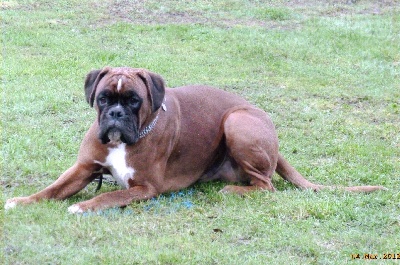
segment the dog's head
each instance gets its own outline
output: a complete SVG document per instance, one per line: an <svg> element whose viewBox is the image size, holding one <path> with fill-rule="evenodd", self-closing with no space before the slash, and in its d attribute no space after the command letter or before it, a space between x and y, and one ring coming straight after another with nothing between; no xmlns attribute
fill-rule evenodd
<svg viewBox="0 0 400 265"><path fill-rule="evenodd" d="M88 73L85 82L85 91L86 99L90 106L95 107L98 113L98 120L100 129L99 134L99 138L104 145L109 142L116 143L122 142L128 145L135 144L139 139L139 134L140 130L149 118L153 116L152 114L158 110L163 102L165 91L165 85L161 76L144 69L122 68L114 68L106 67L99 70L94 70Z"/></svg>

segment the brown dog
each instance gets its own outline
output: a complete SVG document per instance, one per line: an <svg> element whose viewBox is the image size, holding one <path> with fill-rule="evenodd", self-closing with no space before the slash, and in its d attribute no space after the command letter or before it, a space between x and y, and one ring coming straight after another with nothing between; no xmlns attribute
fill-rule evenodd
<svg viewBox="0 0 400 265"><path fill-rule="evenodd" d="M278 139L273 123L265 112L253 106L242 98L224 91L204 86L189 86L166 89L162 77L143 69L105 67L104 69L92 71L87 76L85 84L85 92L88 103L96 108L98 116L84 138L79 151L77 162L57 179L54 183L43 190L28 197L20 197L7 200L5 208L11 208L19 204L28 204L44 199L65 199L77 193L95 178L104 172L110 172L116 180L124 189L101 194L90 200L78 203L67 208L72 213L79 213L117 206L125 206L134 201L149 199L162 193L185 188L199 181L220 180L236 183L242 183L246 186L227 186L221 191L242 194L256 189L274 191L271 179L275 171L285 179L300 188L317 190L328 187L311 183L293 168L278 152ZM383 189L379 186L344 187L345 190L367 192Z"/></svg>

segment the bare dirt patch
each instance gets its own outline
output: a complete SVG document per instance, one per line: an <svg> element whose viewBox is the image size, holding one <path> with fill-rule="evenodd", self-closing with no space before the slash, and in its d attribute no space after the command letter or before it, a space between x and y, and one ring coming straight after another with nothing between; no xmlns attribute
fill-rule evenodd
<svg viewBox="0 0 400 265"><path fill-rule="evenodd" d="M116 1L112 1L107 5L107 10L109 10L110 19L113 19L117 20L131 23L150 24L181 24L204 23L208 20L201 13L197 12L169 11L165 11L154 9L149 8L146 4L147 1L118 0Z"/></svg>
<svg viewBox="0 0 400 265"><path fill-rule="evenodd" d="M272 1L267 2L250 0L236 1L232 0L220 2L216 1L177 1L167 0L163 1L149 0L109 0L103 1L84 2L84 5L90 6L92 15L91 25L96 27L122 22L134 24L147 25L182 24L193 24L208 25L226 28L238 26L253 27L259 27L271 29L292 30L300 28L304 20L311 17L332 17L365 14L380 15L400 11L400 0L332 0L324 1L310 0ZM38 2L33 2L29 4L19 4L15 1L7 1L0 3L0 10L14 10L45 11L54 10L54 2L45 0ZM70 11L80 13L83 6L71 4Z"/></svg>
<svg viewBox="0 0 400 265"><path fill-rule="evenodd" d="M263 3L256 1L243 1L245 8L261 9L270 8L282 8L294 13L291 19L289 19L292 23L285 21L268 18L261 18L250 15L234 8L230 9L226 7L217 6L215 3L211 2L210 7L206 9L191 7L189 2L178 7L168 1L162 2L158 5L152 0L143 1L131 0L114 0L108 2L106 9L108 10L110 19L115 20L138 24L211 24L221 26L233 26L237 25L248 26L258 26L276 28L296 28L299 23L299 19L312 16L338 16L360 14L373 14L378 15L399 10L400 1L396 0L363 1L359 0L341 0L319 1L300 0Z"/></svg>

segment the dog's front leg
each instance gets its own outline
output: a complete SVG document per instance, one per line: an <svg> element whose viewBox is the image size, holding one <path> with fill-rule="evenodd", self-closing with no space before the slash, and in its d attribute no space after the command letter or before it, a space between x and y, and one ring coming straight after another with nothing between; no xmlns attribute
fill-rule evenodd
<svg viewBox="0 0 400 265"><path fill-rule="evenodd" d="M30 196L24 197L18 197L6 200L5 209L9 209L14 207L19 204L29 204L37 202L44 199L51 199L62 200L67 198L75 194L85 187L89 183L96 177L96 173L92 172L95 170L95 165L88 165L77 163L76 164L63 173L55 182L46 188L39 192Z"/></svg>
<svg viewBox="0 0 400 265"><path fill-rule="evenodd" d="M158 194L154 188L147 186L135 186L125 190L120 190L104 193L97 196L89 200L75 204L69 207L68 210L71 213L81 213L91 211L95 211L109 208L114 207L121 207L129 205L131 202L135 201L146 200L154 197L158 195Z"/></svg>

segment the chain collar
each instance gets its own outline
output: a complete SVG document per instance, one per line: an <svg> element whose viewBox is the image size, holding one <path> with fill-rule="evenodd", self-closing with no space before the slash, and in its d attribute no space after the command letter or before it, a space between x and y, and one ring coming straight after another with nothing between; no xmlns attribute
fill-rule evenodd
<svg viewBox="0 0 400 265"><path fill-rule="evenodd" d="M154 128L158 120L159 116L159 114L157 114L156 118L147 126L139 133L139 138L143 138L144 137L151 132Z"/></svg>
<svg viewBox="0 0 400 265"><path fill-rule="evenodd" d="M140 139L144 137L150 133L153 130L157 123L159 117L159 113L158 113L155 119L139 133L139 137ZM163 102L161 107L163 111L167 111L167 109L165 103L166 99L164 97L164 102Z"/></svg>

